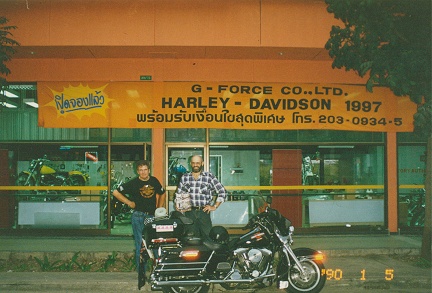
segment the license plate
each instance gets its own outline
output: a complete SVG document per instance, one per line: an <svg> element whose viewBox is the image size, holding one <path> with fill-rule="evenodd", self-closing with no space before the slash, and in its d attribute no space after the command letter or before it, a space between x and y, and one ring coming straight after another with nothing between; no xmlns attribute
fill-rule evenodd
<svg viewBox="0 0 432 293"><path fill-rule="evenodd" d="M174 229L173 225L157 225L156 228L156 232L172 232Z"/></svg>

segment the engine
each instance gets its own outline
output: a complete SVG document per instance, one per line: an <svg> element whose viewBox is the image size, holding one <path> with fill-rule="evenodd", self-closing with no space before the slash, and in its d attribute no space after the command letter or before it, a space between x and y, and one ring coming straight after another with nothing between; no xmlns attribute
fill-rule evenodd
<svg viewBox="0 0 432 293"><path fill-rule="evenodd" d="M231 278L235 279L256 278L263 275L267 274L271 268L272 252L267 249L245 248L239 248L234 251L234 255L237 262L236 271Z"/></svg>
<svg viewBox="0 0 432 293"><path fill-rule="evenodd" d="M41 184L41 185L48 186L60 186L65 184L66 180L65 176L59 175L47 174L45 175L41 175L41 180L40 178Z"/></svg>

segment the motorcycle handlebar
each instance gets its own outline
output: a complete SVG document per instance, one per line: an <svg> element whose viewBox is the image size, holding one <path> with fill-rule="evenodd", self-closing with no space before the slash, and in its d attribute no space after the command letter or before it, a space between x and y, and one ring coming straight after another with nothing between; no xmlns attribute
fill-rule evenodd
<svg viewBox="0 0 432 293"><path fill-rule="evenodd" d="M264 213L260 213L255 215L248 221L247 225L243 228L242 229L244 230L249 229L253 227L255 223L261 219L266 216L266 212L262 212Z"/></svg>

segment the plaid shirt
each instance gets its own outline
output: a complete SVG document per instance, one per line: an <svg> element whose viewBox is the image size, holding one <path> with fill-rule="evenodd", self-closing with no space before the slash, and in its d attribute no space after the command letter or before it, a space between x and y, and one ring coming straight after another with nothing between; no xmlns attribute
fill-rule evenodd
<svg viewBox="0 0 432 293"><path fill-rule="evenodd" d="M212 192L217 192L217 198L216 202L224 202L228 193L224 187L212 173L208 172L201 172L199 177L196 181L191 173L186 173L182 176L180 181L176 192L176 196L181 193L189 193L191 197L192 207L198 207L208 205L212 202Z"/></svg>

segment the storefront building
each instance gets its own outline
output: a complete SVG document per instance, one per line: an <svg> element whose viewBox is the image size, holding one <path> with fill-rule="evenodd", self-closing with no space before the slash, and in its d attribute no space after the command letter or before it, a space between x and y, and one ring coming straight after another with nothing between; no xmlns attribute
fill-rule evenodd
<svg viewBox="0 0 432 293"><path fill-rule="evenodd" d="M130 234L130 209L115 203L110 195L113 188L135 176L133 163L141 158L152 161L152 173L167 187L167 208L172 211L172 198L180 175L189 170L188 159L193 154L203 155L206 169L212 171L229 190L229 199L213 216L213 222L234 229L245 225L250 215L257 212L262 197L271 199L271 204L289 218L301 232L386 233L410 232L424 225L424 185L426 140L412 135L412 115L416 108L408 99L395 97L386 89L376 89L372 94L366 91L363 80L353 73L333 69L324 45L335 20L327 13L324 1L222 1L113 1L0 1L0 10L17 29L12 34L21 45L8 66L12 72L7 78L11 85L3 92L3 105L0 109L0 198L1 204L0 233L28 234L43 233L90 235Z"/></svg>

